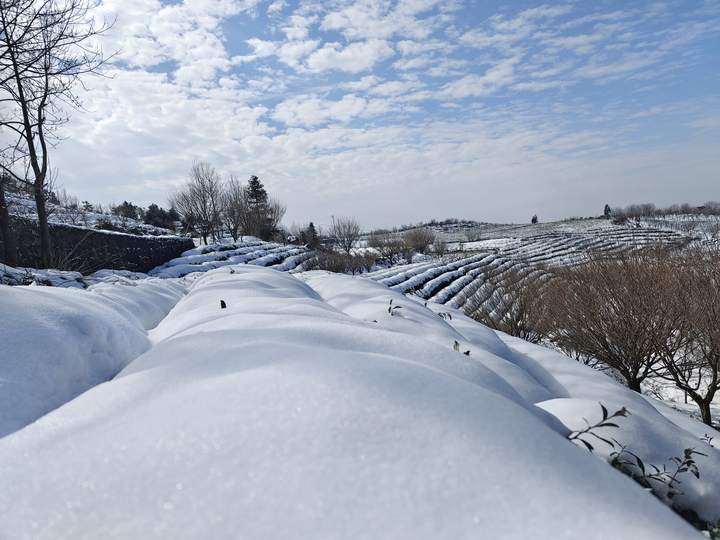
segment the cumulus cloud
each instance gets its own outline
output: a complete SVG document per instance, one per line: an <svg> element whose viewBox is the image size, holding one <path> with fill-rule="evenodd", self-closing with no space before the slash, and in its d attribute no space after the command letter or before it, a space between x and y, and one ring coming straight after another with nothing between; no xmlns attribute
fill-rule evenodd
<svg viewBox="0 0 720 540"><path fill-rule="evenodd" d="M147 68L166 62L174 62L178 66L174 74L178 81L187 84L203 84L209 82L220 72L227 71L232 65L222 39L220 24L225 18L247 12L256 6L260 0L233 1L229 0L194 0L165 6L158 0L105 0L101 5L96 16L117 21L104 39L111 50L117 50L117 59L134 67Z"/></svg>

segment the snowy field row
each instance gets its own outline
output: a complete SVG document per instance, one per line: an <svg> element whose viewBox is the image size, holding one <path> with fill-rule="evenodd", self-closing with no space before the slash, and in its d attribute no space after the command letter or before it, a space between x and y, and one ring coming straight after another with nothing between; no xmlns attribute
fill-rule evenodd
<svg viewBox="0 0 720 540"><path fill-rule="evenodd" d="M594 440L594 453L568 440L569 434L601 419L601 402L610 412L625 407L629 414L595 433L613 439L647 463L661 466L690 447L698 450L699 479L685 473L676 504L712 522L720 517L720 452L710 444L707 427L556 352L496 333L449 307L418 302L373 280L317 271L292 274L242 263L182 278L132 280L115 276L86 290L31 287L3 288L15 309L3 311L0 342L10 344L11 371L0 374L3 401L0 422L7 434L0 442L0 538L411 538L635 538L698 538L697 532L654 496L606 463L612 448Z"/></svg>

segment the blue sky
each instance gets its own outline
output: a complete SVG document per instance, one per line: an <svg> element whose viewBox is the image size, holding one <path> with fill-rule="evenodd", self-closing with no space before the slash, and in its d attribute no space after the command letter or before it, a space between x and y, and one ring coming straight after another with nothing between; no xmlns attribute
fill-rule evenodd
<svg viewBox="0 0 720 540"><path fill-rule="evenodd" d="M84 111L75 113L55 160L63 184L81 197L96 200L165 201L195 160L208 160L224 174L257 175L288 205L288 223L310 220L325 224L332 215L354 215L367 227L454 216L489 221L525 221L535 212L543 219L600 213L604 204L700 202L720 198L720 3L708 1L650 2L496 2L448 0L290 2L214 0L104 0L98 15L117 19L102 46L119 53L106 78L90 81Z"/></svg>

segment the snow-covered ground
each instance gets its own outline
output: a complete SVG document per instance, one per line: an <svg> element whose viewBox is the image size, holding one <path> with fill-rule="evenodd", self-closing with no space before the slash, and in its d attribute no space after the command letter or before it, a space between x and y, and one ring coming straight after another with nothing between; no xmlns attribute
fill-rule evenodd
<svg viewBox="0 0 720 540"><path fill-rule="evenodd" d="M596 442L593 454L567 440L569 431L600 420L602 402L611 411L625 406L630 415L617 419L618 428L600 428L648 463L660 466L689 447L698 450L699 480L686 473L676 502L708 520L720 519L720 453L704 437L709 428L624 388L603 375L553 351L498 334L444 305L419 302L370 279L318 272L290 274L243 263L165 281L108 275L86 290L61 290L43 287L0 287L0 343L11 343L12 362L2 361L0 370L36 358L34 368L0 373L4 386L33 388L34 399L11 403L19 416L46 400L45 411L59 404L52 384L35 388L31 380L53 359L101 367L101 372L123 371L0 441L0 538L448 538L587 538L698 538L698 533L639 485L605 463L610 448ZM64 395L66 400L100 380L96 379ZM50 381L63 380L63 369L51 372Z"/></svg>

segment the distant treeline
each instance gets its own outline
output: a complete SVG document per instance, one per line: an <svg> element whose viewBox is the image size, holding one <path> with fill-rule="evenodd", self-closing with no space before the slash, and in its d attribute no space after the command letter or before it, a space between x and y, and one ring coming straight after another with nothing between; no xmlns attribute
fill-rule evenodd
<svg viewBox="0 0 720 540"><path fill-rule="evenodd" d="M656 207L653 203L632 204L622 208L616 208L612 209L612 216L615 218L622 218L659 217L671 215L720 215L720 202L710 201L702 205L696 206L687 203L679 204L675 204L665 207Z"/></svg>

